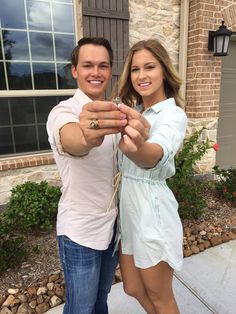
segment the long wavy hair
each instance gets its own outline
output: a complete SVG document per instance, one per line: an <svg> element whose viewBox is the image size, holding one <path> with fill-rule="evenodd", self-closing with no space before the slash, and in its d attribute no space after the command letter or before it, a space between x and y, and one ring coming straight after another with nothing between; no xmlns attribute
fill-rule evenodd
<svg viewBox="0 0 236 314"><path fill-rule="evenodd" d="M168 53L159 41L155 39L150 39L144 40L138 42L131 47L127 55L124 63L122 72L118 81L114 89L112 94L113 98L117 96L121 98L123 103L131 107L142 103L142 98L135 90L132 85L131 78L131 69L132 59L135 52L145 49L151 52L155 58L159 61L161 65L163 70L164 82L164 88L165 94L167 98L174 97L176 104L181 107L183 104L183 100L179 94L180 88L182 82L177 72L172 63Z"/></svg>

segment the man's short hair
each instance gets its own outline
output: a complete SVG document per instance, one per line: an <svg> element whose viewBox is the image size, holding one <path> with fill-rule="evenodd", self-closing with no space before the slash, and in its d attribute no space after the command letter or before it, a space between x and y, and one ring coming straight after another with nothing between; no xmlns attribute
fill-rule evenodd
<svg viewBox="0 0 236 314"><path fill-rule="evenodd" d="M77 45L73 50L71 54L71 62L74 67L76 67L78 63L79 53L80 48L84 45L89 44L97 45L99 46L103 46L107 49L109 56L110 61L110 65L112 68L113 60L113 51L109 41L106 39L102 37L83 37L78 41Z"/></svg>

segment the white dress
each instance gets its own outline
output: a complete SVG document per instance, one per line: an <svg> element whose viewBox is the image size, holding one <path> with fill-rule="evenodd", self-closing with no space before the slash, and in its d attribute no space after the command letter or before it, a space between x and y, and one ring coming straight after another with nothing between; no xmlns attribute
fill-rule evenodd
<svg viewBox="0 0 236 314"><path fill-rule="evenodd" d="M120 191L120 225L122 254L133 255L136 267L147 268L155 265L162 261L167 262L173 269L180 270L183 262L183 251L182 247L183 237L182 225L178 213L178 204L172 192L168 187L165 180L175 174L174 156L182 143L185 135L187 123L187 118L185 113L181 108L176 106L174 98L170 98L149 108L143 112L143 115L151 124L150 136L147 142L157 143L163 148L164 154L162 159L155 168L149 169L140 168L125 156L122 156L121 168L122 176Z"/></svg>

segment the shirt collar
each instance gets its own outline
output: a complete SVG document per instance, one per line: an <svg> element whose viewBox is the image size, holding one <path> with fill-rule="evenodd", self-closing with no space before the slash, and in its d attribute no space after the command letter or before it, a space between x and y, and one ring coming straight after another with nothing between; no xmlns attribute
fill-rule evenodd
<svg viewBox="0 0 236 314"><path fill-rule="evenodd" d="M146 109L145 112L152 110L153 111L157 113L161 111L166 108L176 106L176 105L175 101L173 97L169 98L160 102L159 102L156 104ZM138 111L142 112L141 111L145 108L143 108L143 104L141 104L136 107Z"/></svg>

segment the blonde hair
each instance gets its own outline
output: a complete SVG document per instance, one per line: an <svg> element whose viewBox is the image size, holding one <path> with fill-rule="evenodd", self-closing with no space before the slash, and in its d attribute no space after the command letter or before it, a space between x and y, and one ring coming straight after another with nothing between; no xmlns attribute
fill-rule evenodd
<svg viewBox="0 0 236 314"><path fill-rule="evenodd" d="M132 85L131 78L131 65L133 56L135 52L145 49L151 52L155 58L159 61L161 65L163 70L164 82L164 88L165 94L167 98L174 97L177 105L181 107L183 101L179 93L180 87L182 82L177 72L174 67L168 54L165 48L161 44L158 40L154 39L150 39L144 40L138 42L131 47L127 55L124 63L122 72L113 92L113 97L118 96L122 99L122 102L131 107L134 107L134 104L138 104L142 103L142 98L134 89Z"/></svg>

